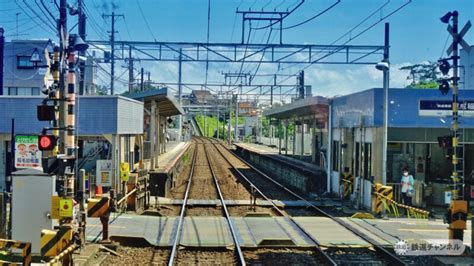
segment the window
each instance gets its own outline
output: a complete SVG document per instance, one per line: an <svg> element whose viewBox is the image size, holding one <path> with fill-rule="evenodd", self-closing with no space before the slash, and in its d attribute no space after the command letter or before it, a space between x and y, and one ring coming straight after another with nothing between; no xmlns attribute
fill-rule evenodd
<svg viewBox="0 0 474 266"><path fill-rule="evenodd" d="M17 56L17 68L20 69L31 69L35 68L34 64L30 60L31 57L29 56Z"/></svg>
<svg viewBox="0 0 474 266"><path fill-rule="evenodd" d="M17 88L15 87L9 87L8 90L8 95L17 95Z"/></svg>
<svg viewBox="0 0 474 266"><path fill-rule="evenodd" d="M25 87L21 88L13 87L8 87L8 92L7 90L8 95L28 96L39 95L40 95L40 88L36 87L31 88Z"/></svg>
<svg viewBox="0 0 474 266"><path fill-rule="evenodd" d="M333 141L332 152L332 170L335 171L339 171L339 162L340 150L339 141Z"/></svg>

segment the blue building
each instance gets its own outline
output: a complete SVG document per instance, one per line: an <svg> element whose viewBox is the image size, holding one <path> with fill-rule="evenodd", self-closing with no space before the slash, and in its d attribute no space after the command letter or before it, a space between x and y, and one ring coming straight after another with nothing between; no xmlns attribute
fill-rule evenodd
<svg viewBox="0 0 474 266"><path fill-rule="evenodd" d="M387 184L392 184L396 187L400 180L403 169L407 168L415 178L418 192L414 201L416 205L424 205L428 196L424 189L429 185L432 194L428 201L436 205L444 205L444 193L451 181L452 166L448 150L440 147L438 141L438 137L451 135L451 109L452 94L443 95L436 89L393 89L389 89L388 104ZM383 89L370 89L364 91L332 99L330 104L329 119L331 125L329 143L331 142L329 166L331 170L330 181L330 190L339 193L339 176L347 166L354 176L368 179L373 176L375 182L382 182L383 102ZM462 145L460 156L466 182L465 194L469 194L474 167L474 90L460 90L459 96L460 108L460 141ZM370 194L365 193L363 202L370 207ZM362 189L371 186L367 184Z"/></svg>
<svg viewBox="0 0 474 266"><path fill-rule="evenodd" d="M78 110L76 113L79 154L82 159L78 161L81 168L87 168L87 162L93 176L95 174L95 163L97 159L110 160L112 165L112 175L118 177L118 166L120 162L129 162L132 166L136 162L134 154L134 148L136 141L143 133L144 121L144 103L135 100L119 96L80 96L75 99ZM39 135L44 127L50 127L49 122L37 121L37 105L41 103L44 97L38 96L0 96L0 191L5 190L5 179L11 168L11 143L12 119L14 119L15 135Z"/></svg>

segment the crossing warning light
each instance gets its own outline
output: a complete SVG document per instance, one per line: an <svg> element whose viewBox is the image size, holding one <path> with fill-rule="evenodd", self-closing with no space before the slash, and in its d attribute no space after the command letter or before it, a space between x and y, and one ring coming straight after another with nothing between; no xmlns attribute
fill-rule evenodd
<svg viewBox="0 0 474 266"><path fill-rule="evenodd" d="M56 136L52 135L40 135L38 139L38 145L40 150L52 150L55 148L57 140Z"/></svg>

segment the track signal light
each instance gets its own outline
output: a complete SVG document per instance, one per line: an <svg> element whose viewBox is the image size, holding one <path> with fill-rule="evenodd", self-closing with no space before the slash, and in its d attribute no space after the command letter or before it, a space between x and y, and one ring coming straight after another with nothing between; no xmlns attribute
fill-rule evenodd
<svg viewBox="0 0 474 266"><path fill-rule="evenodd" d="M453 147L453 141L452 143L453 137L451 136L440 136L442 137L438 137L438 141L439 147L443 148L444 149L448 149Z"/></svg>
<svg viewBox="0 0 474 266"><path fill-rule="evenodd" d="M39 121L50 121L55 120L55 106L44 104L42 104L37 106L37 117Z"/></svg>
<svg viewBox="0 0 474 266"><path fill-rule="evenodd" d="M453 14L452 12L447 12L445 15L440 18L441 22L445 23L445 24L449 23L450 18L454 15Z"/></svg>
<svg viewBox="0 0 474 266"><path fill-rule="evenodd" d="M444 95L447 95L450 89L449 83L447 79L441 79L443 80L439 80L439 88L440 92Z"/></svg>
<svg viewBox="0 0 474 266"><path fill-rule="evenodd" d="M439 63L439 68L443 75L447 75L448 74L450 69L450 65L447 59L443 59L438 61Z"/></svg>
<svg viewBox="0 0 474 266"><path fill-rule="evenodd" d="M40 150L52 150L55 148L57 141L57 137L53 135L40 135L38 139L38 146Z"/></svg>

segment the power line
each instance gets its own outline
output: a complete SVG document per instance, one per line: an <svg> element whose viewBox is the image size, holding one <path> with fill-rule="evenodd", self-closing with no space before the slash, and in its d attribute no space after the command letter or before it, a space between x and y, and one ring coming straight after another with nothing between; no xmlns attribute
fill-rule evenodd
<svg viewBox="0 0 474 266"><path fill-rule="evenodd" d="M252 29L257 30L265 29L271 27L276 24L281 22L282 21L287 17L290 15L301 6L304 2L304 0L301 0L298 4L298 2L294 3L297 4L294 8L287 13L283 15L282 16L279 20L275 20L275 22L273 22L266 26L258 27ZM290 7L294 5L295 4L288 6Z"/></svg>
<svg viewBox="0 0 474 266"><path fill-rule="evenodd" d="M38 15L34 16L30 15L30 13L26 11L24 7L17 1L19 0L15 0L16 5L34 22L37 26L42 27L41 23L37 23L39 22L33 18L37 18L41 19ZM47 28L45 28L45 30L55 34L55 29L53 32L49 27L51 26L46 23Z"/></svg>
<svg viewBox="0 0 474 266"><path fill-rule="evenodd" d="M42 16L35 11L35 8L31 7L26 1L27 0L23 0L23 1L27 8L31 10L37 17L39 19L43 22L45 26L49 27L54 33L56 30L56 29L53 22L53 25L49 24L52 22L50 21L48 21L47 17L45 21L42 17ZM41 10L43 13L42 9Z"/></svg>
<svg viewBox="0 0 474 266"><path fill-rule="evenodd" d="M345 42L338 47L337 47L323 56L318 58L317 59L312 61L306 66L297 72L297 73L308 68L312 65L329 56L340 51L344 46L345 45L351 41L357 38L380 23L381 22L394 14L412 2L409 0L407 2L388 14L384 16L383 15L380 19L363 30L356 35L351 37ZM377 12L390 1L390 0L382 6L382 7L378 9L369 16L371 16ZM367 18L360 23L355 27L357 27L363 23ZM338 38L336 41L340 40L342 38ZM286 79L282 81L283 82L289 79L289 78ZM331 45L335 43L333 41L333 43ZM317 53L318 54L321 52Z"/></svg>
<svg viewBox="0 0 474 266"><path fill-rule="evenodd" d="M143 19L144 20L149 32L155 41L157 40L152 31L149 25L145 15L144 14L141 6L138 0L136 0L136 2L138 6Z"/></svg>
<svg viewBox="0 0 474 266"><path fill-rule="evenodd" d="M210 26L211 8L211 0L208 0L208 9L207 26L207 36L206 41L207 39L207 44L209 44L210 34ZM205 79L205 83L206 85L208 80L208 76L209 60L208 62L209 55L209 51L207 51L206 56L206 66Z"/></svg>
<svg viewBox="0 0 474 266"><path fill-rule="evenodd" d="M325 13L337 5L342 1L340 0L338 0L330 6L325 9L312 17L301 22L291 26L281 28L284 30L291 29L300 26L309 22L317 18Z"/></svg>

